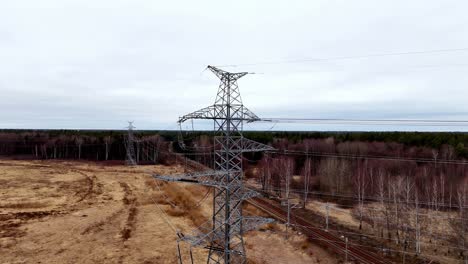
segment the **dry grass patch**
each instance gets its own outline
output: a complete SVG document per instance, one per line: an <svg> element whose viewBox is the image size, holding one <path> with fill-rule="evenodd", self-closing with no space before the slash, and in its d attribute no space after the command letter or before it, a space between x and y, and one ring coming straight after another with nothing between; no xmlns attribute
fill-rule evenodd
<svg viewBox="0 0 468 264"><path fill-rule="evenodd" d="M200 210L199 205L193 198L193 194L183 186L178 185L169 183L164 183L161 188L165 194L166 197L159 197L159 201L168 199L167 203L171 205L167 212L170 216L184 217L188 218L194 225L198 226L202 224L208 220L206 216L204 215L202 210Z"/></svg>

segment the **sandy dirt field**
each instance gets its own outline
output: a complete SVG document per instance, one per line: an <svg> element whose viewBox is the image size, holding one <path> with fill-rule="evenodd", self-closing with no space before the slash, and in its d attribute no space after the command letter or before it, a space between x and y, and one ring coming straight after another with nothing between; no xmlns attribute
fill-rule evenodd
<svg viewBox="0 0 468 264"><path fill-rule="evenodd" d="M0 160L0 263L177 263L176 246L176 230L186 233L210 218L211 199L204 188L192 185L170 184L158 183L149 176L150 171L160 174L172 174L182 172L182 167L152 166L129 167L117 165L112 166L101 163L95 163L60 161L22 161ZM276 228L250 232L246 236L246 248L250 263L336 263L328 253L306 242L300 234L294 234L287 242L281 232L283 227L278 224ZM193 249L194 263L206 263L206 251L199 249ZM181 250L186 264L188 262L189 248L183 244Z"/></svg>

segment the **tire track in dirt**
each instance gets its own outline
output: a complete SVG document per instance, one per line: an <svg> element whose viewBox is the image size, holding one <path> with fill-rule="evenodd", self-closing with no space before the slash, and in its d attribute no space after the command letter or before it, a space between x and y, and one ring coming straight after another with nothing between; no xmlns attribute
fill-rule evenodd
<svg viewBox="0 0 468 264"><path fill-rule="evenodd" d="M56 216L66 214L68 213L66 211L51 210L47 211L20 212L0 214L0 238L11 238L16 239L22 236L26 235L26 231L21 228L23 224L30 220L43 218L49 216ZM0 248L2 247L0 244Z"/></svg>
<svg viewBox="0 0 468 264"><path fill-rule="evenodd" d="M124 182L119 182L120 186L124 189L124 197L122 200L124 206L128 208L127 212L127 216L123 227L120 232L121 237L122 241L123 249L119 258L118 263L121 264L125 263L125 259L128 255L129 247L126 241L131 238L132 234L135 230L138 211L138 204L137 199L132 190L128 184Z"/></svg>
<svg viewBox="0 0 468 264"><path fill-rule="evenodd" d="M121 215L125 213L125 209L126 209L129 202L128 195L128 186L124 186L119 182L120 186L122 189L123 196L122 201L124 206L116 210L106 217L87 226L80 234L84 235L92 233L98 233L106 229L106 226L117 226L111 223L118 220ZM84 193L77 202L79 202L89 198L95 194L99 194L102 193L102 183L97 182L97 179L95 175L91 177L82 171L74 170L78 173L86 177L88 183L88 187ZM92 190L96 189L96 191Z"/></svg>
<svg viewBox="0 0 468 264"><path fill-rule="evenodd" d="M122 230L121 231L121 236L123 241L127 240L131 237L132 233L132 232L135 228L136 220L136 216L138 212L137 204L137 200L128 184L123 182L119 182L120 186L123 188L124 192L124 196L123 201L124 205L128 207L128 212L125 224Z"/></svg>
<svg viewBox="0 0 468 264"><path fill-rule="evenodd" d="M125 214L124 218L123 223L120 224L122 227L119 232L122 242L124 242L130 238L135 227L136 223L136 218L138 211L137 204L137 200L128 184L124 182L119 182L120 187L122 188L123 196L122 201L123 207L115 211L103 219L99 221L95 222L84 229L80 234L83 235L93 233L97 233L104 230L108 226L117 226L111 223L117 221L117 219L121 219L121 215Z"/></svg>
<svg viewBox="0 0 468 264"><path fill-rule="evenodd" d="M81 202L93 194L94 185L95 185L96 176L92 175L94 176L91 177L87 174L81 171L75 170L71 170L85 177L86 185L87 187L85 191L83 192L80 190L79 190L74 194L77 196L79 196L78 200L75 202Z"/></svg>
<svg viewBox="0 0 468 264"><path fill-rule="evenodd" d="M6 221L8 222L0 223L0 238L5 238L9 237L16 238L24 235L25 233L24 231L20 230L21 223L20 222L10 221ZM0 247L1 249L1 245Z"/></svg>
<svg viewBox="0 0 468 264"><path fill-rule="evenodd" d="M124 208L123 208L114 212L108 216L101 220L93 223L84 229L80 234L83 235L91 233L97 233L103 230L104 230L104 225L108 225L115 219L124 212Z"/></svg>
<svg viewBox="0 0 468 264"><path fill-rule="evenodd" d="M55 210L48 210L46 211L40 211L22 212L8 213L4 214L0 214L0 221L2 221L10 219L15 219L26 220L40 218L51 216L67 214L68 213L67 211Z"/></svg>

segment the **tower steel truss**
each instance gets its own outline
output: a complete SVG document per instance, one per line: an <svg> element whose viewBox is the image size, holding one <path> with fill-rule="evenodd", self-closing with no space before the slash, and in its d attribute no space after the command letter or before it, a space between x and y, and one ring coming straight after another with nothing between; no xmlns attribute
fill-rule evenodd
<svg viewBox="0 0 468 264"><path fill-rule="evenodd" d="M135 139L133 133L133 129L135 128L133 125L133 121L128 121L129 124L127 128L128 128L127 136L125 140L126 150L126 157L127 157L126 161L127 165L136 165L135 152L134 146L135 142Z"/></svg>
<svg viewBox="0 0 468 264"><path fill-rule="evenodd" d="M244 122L252 122L257 121L261 119L243 105L237 82L238 79L248 74L247 72L233 73L222 70L212 66L207 67L221 80L214 105L202 109L180 117L178 122L181 123L191 119L206 119L213 120L215 133L214 142L214 167L212 171L200 172L182 175L164 176L154 175L155 178L168 181L189 182L214 187L213 200L213 211L212 220L199 227L192 235L187 236L183 239L195 246L203 246L209 250L207 263L246 263L245 249L242 236L244 232L253 229L259 225L271 222L273 220L256 217L243 218L242 213L242 201L259 195L255 192L247 189L243 186L242 152L273 151L272 147L244 138L242 132Z"/></svg>

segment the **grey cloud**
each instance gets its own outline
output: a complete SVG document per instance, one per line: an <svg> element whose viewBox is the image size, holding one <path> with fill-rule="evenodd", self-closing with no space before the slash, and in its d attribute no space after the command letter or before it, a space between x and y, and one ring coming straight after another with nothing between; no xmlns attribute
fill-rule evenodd
<svg viewBox="0 0 468 264"><path fill-rule="evenodd" d="M17 128L122 128L128 119L135 120L138 127L158 129L172 127L178 116L213 103L218 83L215 77L204 69L208 64L219 65L336 57L397 52L468 47L468 18L465 14L468 4L458 1L292 1L285 3L266 1L240 1L222 4L218 1L47 1L12 1L0 4L0 93L3 97L0 109L0 127ZM297 117L426 118L468 119L466 103L468 78L466 74L468 52L442 53L335 60L293 64L263 64L224 68L233 71L257 72L238 81L245 104L260 115ZM280 129L334 129L307 125L283 125Z"/></svg>

